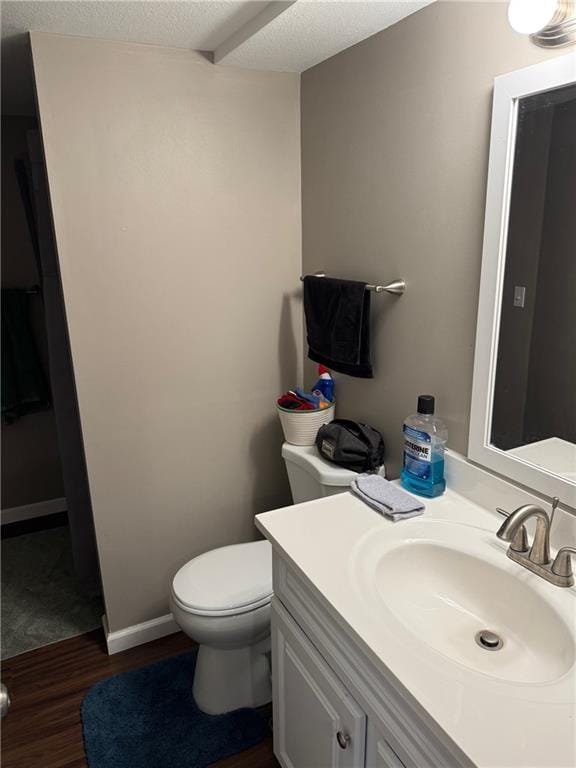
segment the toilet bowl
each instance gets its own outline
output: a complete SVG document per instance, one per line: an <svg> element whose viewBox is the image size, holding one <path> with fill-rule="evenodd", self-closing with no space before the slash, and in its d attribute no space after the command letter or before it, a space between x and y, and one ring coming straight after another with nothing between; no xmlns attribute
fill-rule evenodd
<svg viewBox="0 0 576 768"><path fill-rule="evenodd" d="M170 598L170 608L176 622L185 633L199 644L193 687L193 693L197 706L208 714L221 714L238 708L261 706L271 701L270 661L270 603L272 595L271 545L266 540L224 547L210 551L186 563L174 577Z"/></svg>
<svg viewBox="0 0 576 768"><path fill-rule="evenodd" d="M209 551L187 562L177 573L173 580L170 598L170 608L175 621L185 633L199 644L193 688L194 699L201 710L209 714L220 714L243 707L257 707L271 702L270 636L270 603L272 596L272 551L268 541L257 541L227 546ZM335 493L346 491L356 473L330 464L320 457L315 447L292 446L285 443L282 452L287 468L294 503L299 503Z"/></svg>

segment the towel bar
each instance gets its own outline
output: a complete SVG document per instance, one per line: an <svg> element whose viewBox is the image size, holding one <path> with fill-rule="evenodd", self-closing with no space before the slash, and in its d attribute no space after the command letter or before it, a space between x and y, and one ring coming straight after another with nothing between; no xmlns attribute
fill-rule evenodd
<svg viewBox="0 0 576 768"><path fill-rule="evenodd" d="M385 292L397 295L402 295L406 289L406 282L402 279L396 279L385 285L379 285L367 284L365 289L378 293ZM317 272L311 276L318 277L324 277L326 276L324 272ZM303 281L305 276L302 275L299 280Z"/></svg>

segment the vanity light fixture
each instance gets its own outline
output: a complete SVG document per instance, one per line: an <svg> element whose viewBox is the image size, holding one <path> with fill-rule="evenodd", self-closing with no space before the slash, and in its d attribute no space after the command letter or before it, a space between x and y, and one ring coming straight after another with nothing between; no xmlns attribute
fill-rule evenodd
<svg viewBox="0 0 576 768"><path fill-rule="evenodd" d="M576 0L510 0L508 11L508 16L510 24L514 30L522 34L528 34L534 43L542 47L560 47L576 43Z"/></svg>

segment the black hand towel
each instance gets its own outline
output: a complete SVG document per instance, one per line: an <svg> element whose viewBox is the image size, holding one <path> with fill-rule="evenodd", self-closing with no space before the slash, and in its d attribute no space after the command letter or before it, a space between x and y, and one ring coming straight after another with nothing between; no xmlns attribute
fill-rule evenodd
<svg viewBox="0 0 576 768"><path fill-rule="evenodd" d="M370 357L370 295L365 283L323 277L307 276L304 279L304 305L307 328L307 337L309 348L308 357L313 360L341 373L360 378L373 378L373 372Z"/></svg>

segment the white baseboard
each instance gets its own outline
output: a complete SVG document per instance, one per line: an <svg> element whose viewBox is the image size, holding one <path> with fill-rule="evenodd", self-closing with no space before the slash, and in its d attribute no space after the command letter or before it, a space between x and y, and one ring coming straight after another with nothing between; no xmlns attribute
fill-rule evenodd
<svg viewBox="0 0 576 768"><path fill-rule="evenodd" d="M0 521L2 525L15 522L19 522L52 514L63 512L67 510L66 497L62 497L20 506L2 509L0 512Z"/></svg>
<svg viewBox="0 0 576 768"><path fill-rule="evenodd" d="M180 629L174 620L171 614L169 614L114 632L109 632L108 623L105 615L103 618L103 623L106 639L108 654L112 655L137 646L160 638L179 631Z"/></svg>

